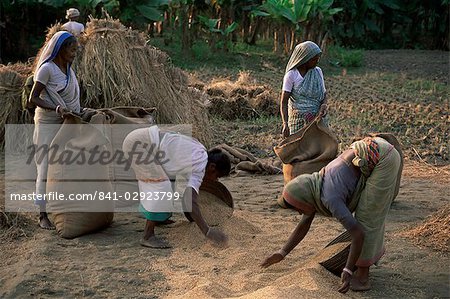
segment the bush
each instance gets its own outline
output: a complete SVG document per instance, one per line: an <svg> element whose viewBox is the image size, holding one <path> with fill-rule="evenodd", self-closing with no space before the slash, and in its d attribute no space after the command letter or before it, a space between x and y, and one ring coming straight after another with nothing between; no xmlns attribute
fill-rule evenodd
<svg viewBox="0 0 450 299"><path fill-rule="evenodd" d="M360 49L351 49L345 48L338 46L330 46L328 50L327 57L330 63L336 66L347 67L359 67L363 65L364 52Z"/></svg>

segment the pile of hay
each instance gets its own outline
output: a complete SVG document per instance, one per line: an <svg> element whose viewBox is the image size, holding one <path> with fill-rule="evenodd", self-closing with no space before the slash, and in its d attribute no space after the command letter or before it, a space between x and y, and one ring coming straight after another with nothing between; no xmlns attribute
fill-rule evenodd
<svg viewBox="0 0 450 299"><path fill-rule="evenodd" d="M27 215L20 213L16 213L4 212L2 207L0 207L0 242L5 242L10 240L14 240L31 235L34 230L35 230L36 226L33 222Z"/></svg>
<svg viewBox="0 0 450 299"><path fill-rule="evenodd" d="M198 90L187 85L187 75L181 70L172 65L167 54L148 44L144 34L126 27L118 21L111 18L101 19L92 19L86 24L85 35L80 37L81 50L74 63L75 72L79 82L82 93L82 106L94 108L100 108L118 106L130 106L157 107L156 119L158 123L177 124L193 124L193 135L208 147L210 143L210 128L207 110L207 95Z"/></svg>
<svg viewBox="0 0 450 299"><path fill-rule="evenodd" d="M32 231L34 231L37 225L33 223L30 217L30 213L25 213L7 212L5 209L5 184L3 179L0 179L0 243L4 243L9 241L18 239L30 235ZM31 217L36 216L36 214L31 214ZM1 162L4 163L4 161Z"/></svg>
<svg viewBox="0 0 450 299"><path fill-rule="evenodd" d="M223 119L227 120L244 119L250 119L262 116L270 116L279 114L279 107L274 94L267 87L259 85L251 81L249 72L240 72L238 79L234 82L227 79L223 80L214 80L208 85L204 87L210 96L211 105L209 109L210 113L219 116Z"/></svg>
<svg viewBox="0 0 450 299"><path fill-rule="evenodd" d="M28 122L27 115L22 108L22 89L27 77L31 72L31 66L26 64L18 63L16 64L0 65L0 97L2 100L2 108L0 111L0 144L2 148L4 145L5 124L11 124L26 123Z"/></svg>
<svg viewBox="0 0 450 299"><path fill-rule="evenodd" d="M413 239L415 243L423 246L430 247L436 250L448 253L450 248L450 205L446 205L440 209L435 213L429 217L420 225L416 227L401 233L401 237L402 236Z"/></svg>

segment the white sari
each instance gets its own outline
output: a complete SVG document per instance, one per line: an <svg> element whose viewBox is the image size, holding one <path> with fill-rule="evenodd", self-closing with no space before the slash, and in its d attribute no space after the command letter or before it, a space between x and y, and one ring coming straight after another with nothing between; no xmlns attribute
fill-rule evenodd
<svg viewBox="0 0 450 299"><path fill-rule="evenodd" d="M59 130L60 125L64 120L53 110L45 109L37 107L35 113L34 121L35 125L33 137L33 142L38 147L45 145L50 146L53 139ZM78 83L74 73L70 65L68 66L66 81L64 88L59 91L47 85L40 95L41 99L48 101L46 97L42 97L42 93L46 92L54 105L59 105L64 108L80 113L79 88ZM68 38L73 35L65 31L60 31L55 34L45 45L40 55L38 62L34 71L34 79L36 83L36 74L40 67L46 63L52 61L59 53L62 43ZM46 193L46 186L48 163L47 155L40 161L36 160L39 157L35 157L37 170L36 187L36 194L42 195ZM39 205L45 206L45 200L36 200L35 203Z"/></svg>

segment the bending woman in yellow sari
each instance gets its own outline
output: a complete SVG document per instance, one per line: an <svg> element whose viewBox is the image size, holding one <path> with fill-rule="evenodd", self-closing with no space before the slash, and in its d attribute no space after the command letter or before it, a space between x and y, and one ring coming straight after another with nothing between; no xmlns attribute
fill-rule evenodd
<svg viewBox="0 0 450 299"><path fill-rule="evenodd" d="M341 276L342 284L338 291L345 293L350 289L357 291L370 290L369 275L369 267L378 261L384 253L384 228L385 220L391 204L398 192L399 178L401 172L402 162L401 156L394 146L381 137L367 137L352 144L351 147L319 171L312 174L303 174L288 183L284 188L283 195L286 205L302 214L302 219L282 249L272 254L264 260L261 266L266 267L279 262L298 245L308 232L313 219L316 213L329 217L336 217L349 232L352 238L349 256Z"/></svg>

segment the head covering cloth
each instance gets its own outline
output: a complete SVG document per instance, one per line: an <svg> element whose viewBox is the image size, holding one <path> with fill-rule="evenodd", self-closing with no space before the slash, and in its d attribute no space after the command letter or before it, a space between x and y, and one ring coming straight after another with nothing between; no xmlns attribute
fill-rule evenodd
<svg viewBox="0 0 450 299"><path fill-rule="evenodd" d="M316 56L322 53L322 52L318 45L315 43L311 41L305 41L305 42L298 44L295 48L290 58L286 67L285 73L297 67L306 63L311 59Z"/></svg>
<svg viewBox="0 0 450 299"><path fill-rule="evenodd" d="M67 64L66 79L66 86L61 90L55 90L46 85L45 89L54 105L58 105L64 108L69 109L75 112L80 112L79 90L79 86L73 70L71 64ZM73 36L72 34L66 31L59 31L53 35L51 39L45 44L43 49L40 54L34 73L34 79L36 82L36 75L38 70L46 63L53 61L58 55L65 40Z"/></svg>
<svg viewBox="0 0 450 299"><path fill-rule="evenodd" d="M69 8L66 12L66 19L69 19L73 17L78 17L80 14L79 10L75 8Z"/></svg>

